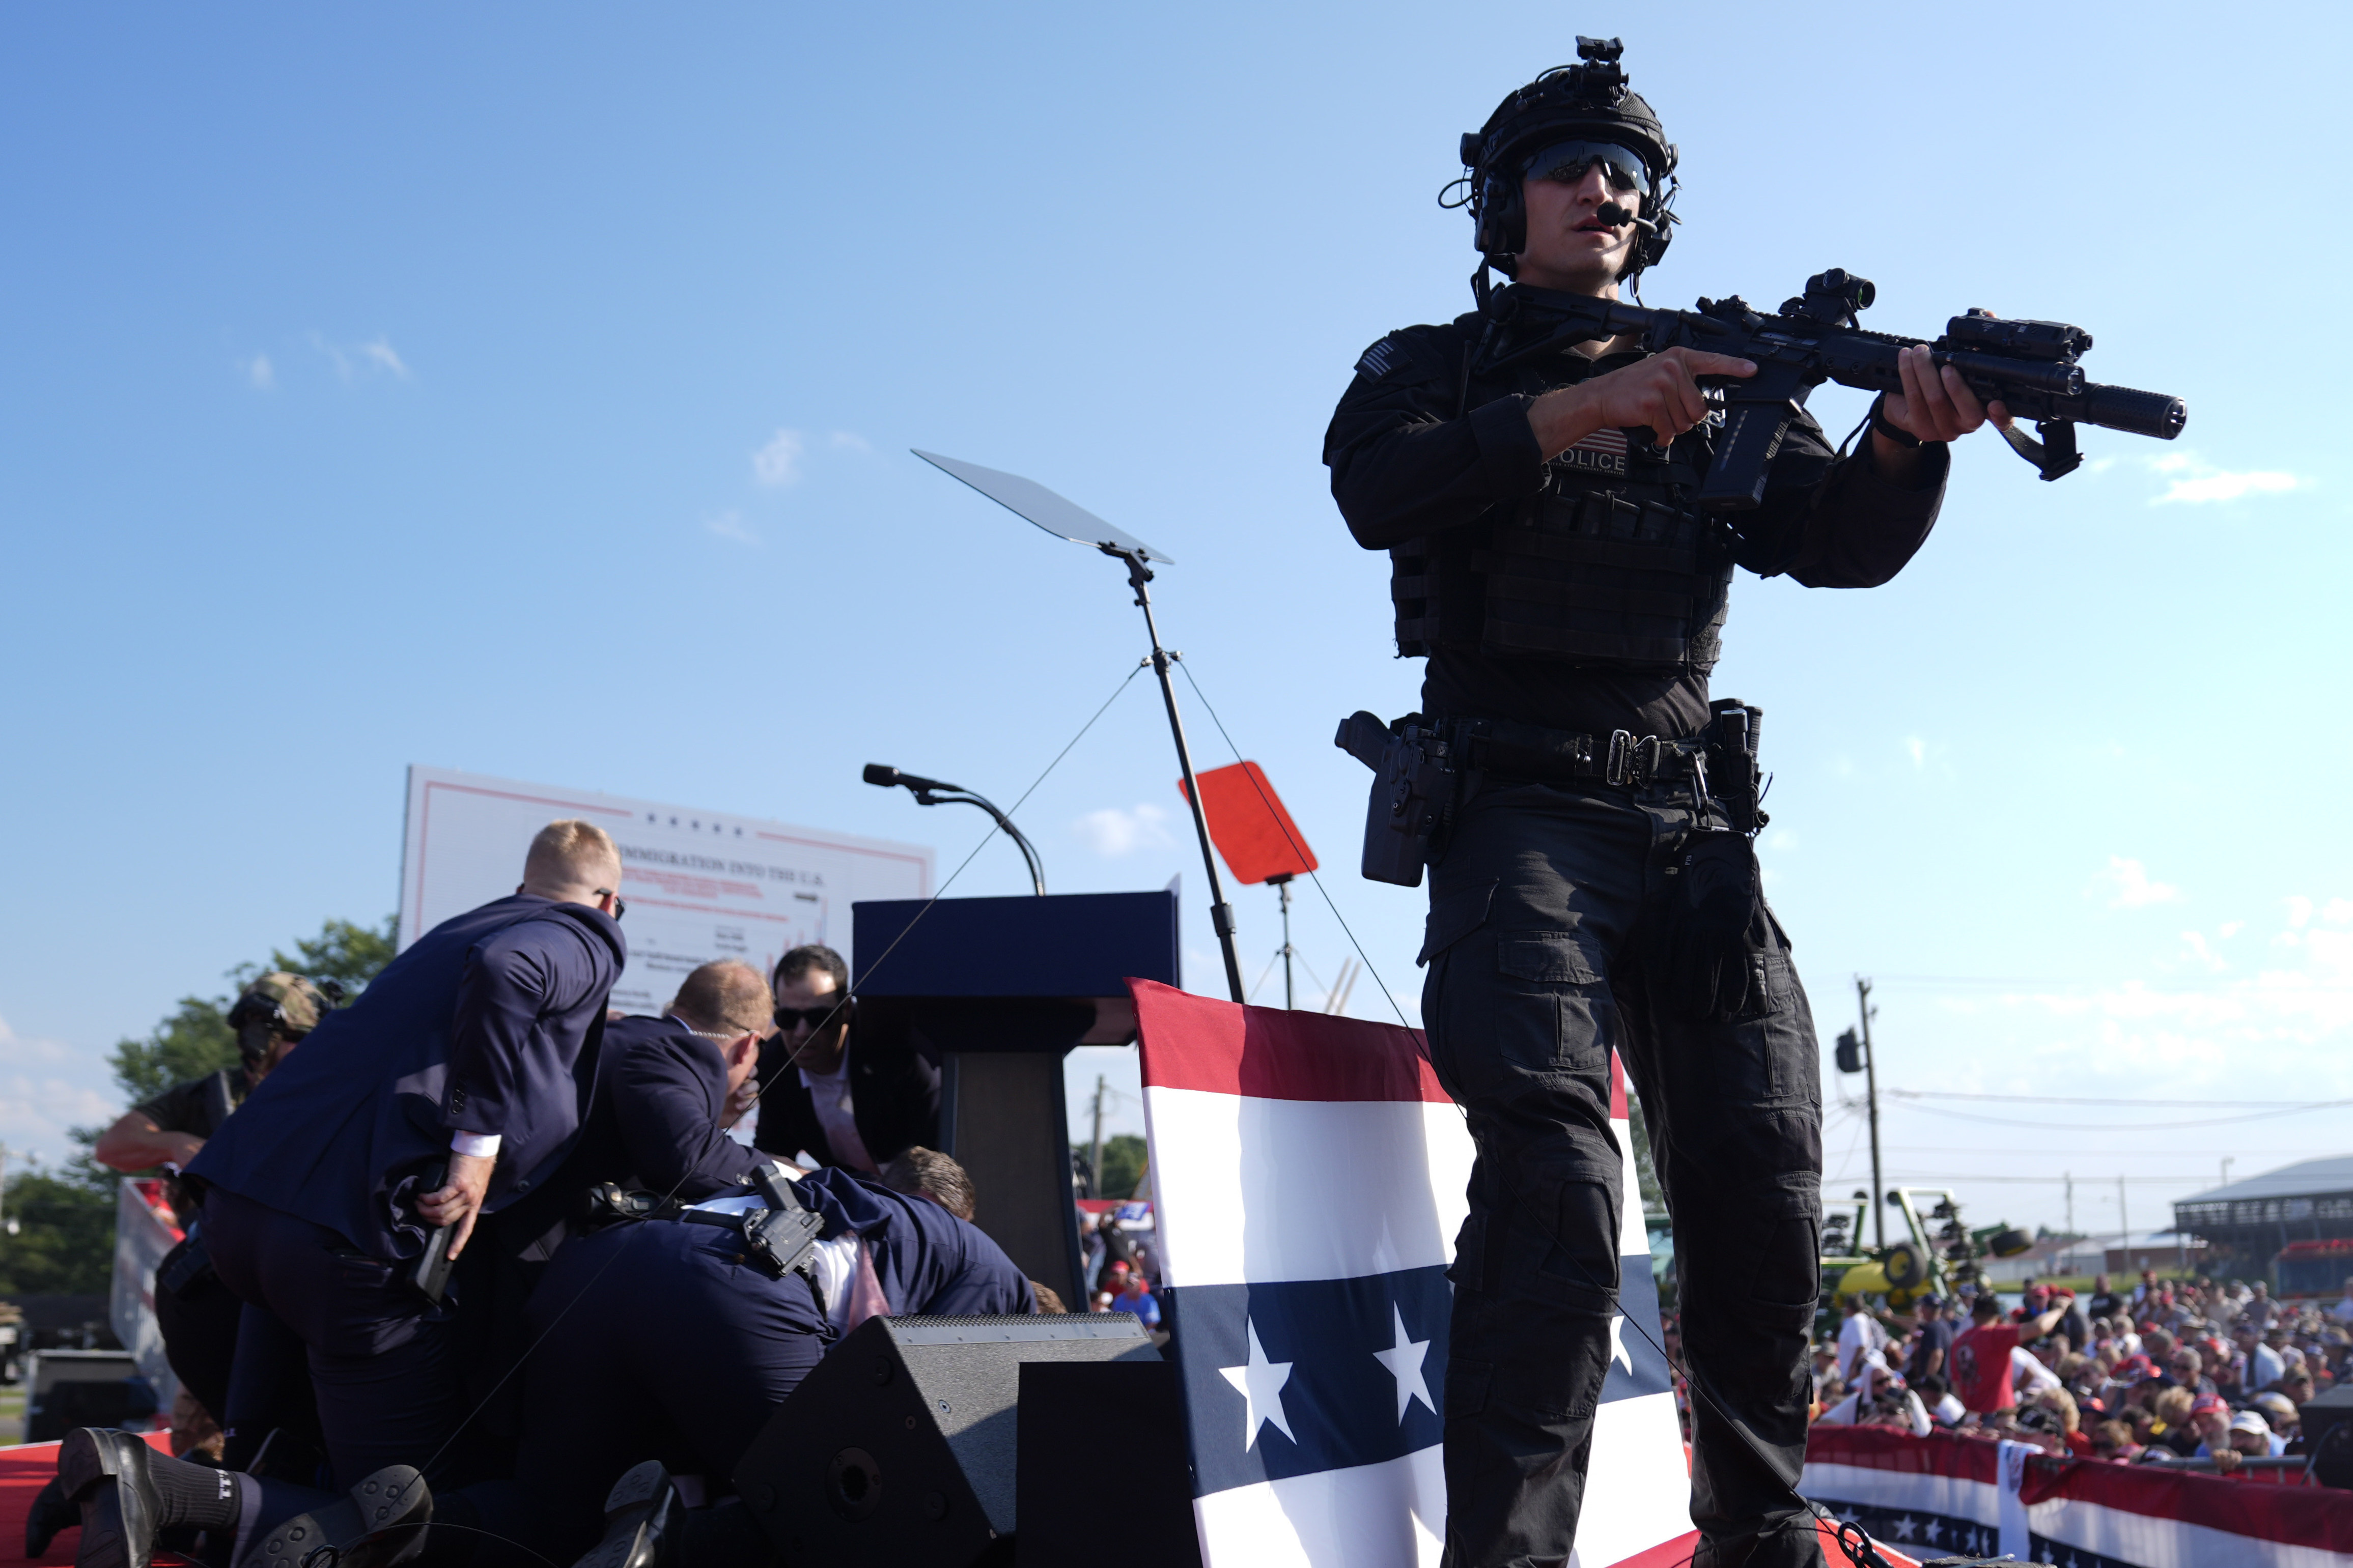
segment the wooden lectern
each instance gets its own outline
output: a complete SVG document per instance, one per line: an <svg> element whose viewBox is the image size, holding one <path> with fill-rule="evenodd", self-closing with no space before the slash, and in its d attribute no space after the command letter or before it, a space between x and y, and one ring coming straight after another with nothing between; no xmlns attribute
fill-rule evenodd
<svg viewBox="0 0 2353 1568"><path fill-rule="evenodd" d="M977 1194L976 1221L1028 1276L1054 1289L1074 1312L1084 1309L1062 1059L1077 1045L1123 1045L1135 1039L1135 1015L1125 983L1130 976L1181 984L1176 893L1167 891L861 902L852 906L860 1029L903 1041L942 1067L939 1146L965 1167Z"/></svg>

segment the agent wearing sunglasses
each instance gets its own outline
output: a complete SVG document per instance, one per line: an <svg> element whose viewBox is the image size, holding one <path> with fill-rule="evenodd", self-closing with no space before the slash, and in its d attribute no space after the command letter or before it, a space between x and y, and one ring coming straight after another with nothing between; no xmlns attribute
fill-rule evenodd
<svg viewBox="0 0 2353 1568"><path fill-rule="evenodd" d="M1753 375L1749 362L1620 339L1511 358L1546 335L1546 296L1620 297L1665 256L1675 227L1678 153L1620 67L1617 41L1579 39L1580 59L1513 93L1463 145L1462 199L1474 219L1477 310L1449 323L1393 331L1363 354L1324 438L1335 499L1358 544L1391 552L1398 653L1428 659L1420 710L1468 755L1447 838L1432 847L1423 1014L1437 1076L1465 1112L1479 1151L1454 1279L1444 1431L1449 1568L1566 1560L1572 1550L1619 1309L1620 1154L1609 1124L1613 1048L1638 1089L1675 1220L1687 1361L1766 1454L1750 1449L1715 1408L1695 1405L1692 1516L1704 1533L1701 1563L1807 1568L1821 1560L1812 1524L1785 1484L1803 1464L1820 1163L1818 1047L1781 929L1757 902L1697 964L1667 963L1670 867L1696 832L1730 856L1748 853L1689 759L1713 723L1709 686L1736 566L1818 587L1873 587L1892 578L1923 544L1938 511L1951 441L2000 415L1915 349L1853 456L1841 457L1802 415L1775 457L1762 506L1727 518L1702 515L1692 500L1715 452L1701 379ZM1641 778L1596 767L1617 731L1661 742ZM1622 1310L1657 1321L1645 1280L1628 1280Z"/></svg>
<svg viewBox="0 0 2353 1568"><path fill-rule="evenodd" d="M776 1032L764 1049L759 1072L760 1116L754 1146L800 1164L835 1165L872 1175L908 1147L937 1143L939 1079L937 1068L903 1043L881 1040L859 1028L846 962L833 949L815 944L795 948L780 957L771 975Z"/></svg>

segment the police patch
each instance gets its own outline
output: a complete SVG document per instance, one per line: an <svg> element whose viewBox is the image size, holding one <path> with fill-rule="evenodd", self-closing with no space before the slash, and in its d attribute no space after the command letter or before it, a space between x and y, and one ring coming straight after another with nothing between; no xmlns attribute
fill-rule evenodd
<svg viewBox="0 0 2353 1568"><path fill-rule="evenodd" d="M1554 459L1555 463L1576 471L1609 474L1623 478L1628 472L1628 438L1622 429L1604 428L1586 436Z"/></svg>
<svg viewBox="0 0 2353 1568"><path fill-rule="evenodd" d="M1398 348L1392 338L1385 338L1370 348L1361 356L1355 367L1356 374L1368 378L1377 379L1386 374L1398 362L1399 356Z"/></svg>

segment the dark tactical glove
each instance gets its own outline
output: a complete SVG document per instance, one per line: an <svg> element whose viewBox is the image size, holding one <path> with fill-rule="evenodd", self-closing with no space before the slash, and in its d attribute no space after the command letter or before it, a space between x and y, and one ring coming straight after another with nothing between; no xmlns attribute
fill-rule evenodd
<svg viewBox="0 0 2353 1568"><path fill-rule="evenodd" d="M1690 833L1676 852L1677 873L1669 912L1667 975L1672 988L1672 1005L1684 1014L1717 1023L1761 1011L1767 999L1763 961L1765 917L1759 868L1750 838L1736 832L1704 830Z"/></svg>

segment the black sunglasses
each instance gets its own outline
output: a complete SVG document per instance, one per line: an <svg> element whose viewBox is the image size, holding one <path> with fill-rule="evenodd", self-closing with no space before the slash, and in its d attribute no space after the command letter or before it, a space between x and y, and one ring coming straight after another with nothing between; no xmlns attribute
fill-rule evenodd
<svg viewBox="0 0 2353 1568"><path fill-rule="evenodd" d="M612 916L617 922L626 915L627 902L611 889L599 888L593 890L596 897L611 897L614 901Z"/></svg>
<svg viewBox="0 0 2353 1568"><path fill-rule="evenodd" d="M775 1008L772 1016L779 1029L789 1032L803 1022L812 1029L822 1026L827 1021L840 1015L849 999L843 997L832 1004L802 1009L788 1008L781 1006Z"/></svg>

